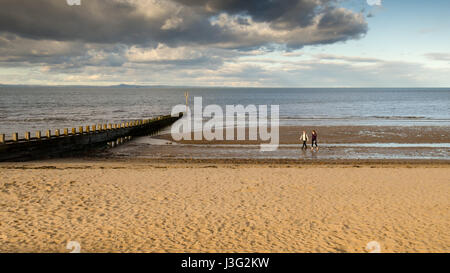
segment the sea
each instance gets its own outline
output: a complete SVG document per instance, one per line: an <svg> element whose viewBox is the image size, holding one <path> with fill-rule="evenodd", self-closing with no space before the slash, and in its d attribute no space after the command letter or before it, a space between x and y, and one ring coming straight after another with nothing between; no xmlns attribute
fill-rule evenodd
<svg viewBox="0 0 450 273"><path fill-rule="evenodd" d="M170 114L173 106L185 103L185 92L188 92L190 104L194 97L202 97L203 105L216 104L225 108L225 105L279 105L280 125L308 125L325 126L330 125L407 126L450 126L450 88L340 88L216 88L180 87L172 88L162 87L18 87L2 86L0 90L0 132L8 135L17 132L21 135L26 131L30 131L67 128L104 123L117 123L129 120L141 119Z"/></svg>

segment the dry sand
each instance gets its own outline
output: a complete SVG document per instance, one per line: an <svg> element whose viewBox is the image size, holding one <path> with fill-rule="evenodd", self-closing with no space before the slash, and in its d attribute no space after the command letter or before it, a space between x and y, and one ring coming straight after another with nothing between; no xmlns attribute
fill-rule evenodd
<svg viewBox="0 0 450 273"><path fill-rule="evenodd" d="M450 252L450 165L366 165L355 167L348 165L323 166L319 165L261 165L154 163L98 162L75 162L55 161L35 163L0 163L0 252L66 252L67 241L79 241L82 252L365 252L366 244L371 241L380 242L382 252Z"/></svg>

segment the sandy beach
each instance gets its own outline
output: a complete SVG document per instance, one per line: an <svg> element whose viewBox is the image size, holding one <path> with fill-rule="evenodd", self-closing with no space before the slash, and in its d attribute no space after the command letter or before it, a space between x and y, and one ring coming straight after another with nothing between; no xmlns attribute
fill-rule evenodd
<svg viewBox="0 0 450 273"><path fill-rule="evenodd" d="M106 162L99 160L75 160L71 159L24 163L0 163L0 252L69 252L66 247L68 241L80 242L82 252L366 252L367 242L378 241L382 252L450 252L450 166L446 164L349 164L247 164L143 162Z"/></svg>

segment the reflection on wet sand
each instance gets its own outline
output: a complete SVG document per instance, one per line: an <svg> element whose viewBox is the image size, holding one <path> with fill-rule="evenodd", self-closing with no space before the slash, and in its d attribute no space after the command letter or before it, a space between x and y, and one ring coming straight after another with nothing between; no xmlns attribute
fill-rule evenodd
<svg viewBox="0 0 450 273"><path fill-rule="evenodd" d="M339 160L353 159L357 160L364 159L374 159L381 160L385 159L430 160L450 160L450 145L449 128L445 127L378 127L370 128L358 126L348 126L344 127L318 127L320 151L311 151L309 142L307 150L301 150L301 145L298 140L298 134L302 127L280 127L280 145L276 151L268 152L260 152L258 141L182 141L178 142L172 141L170 136L167 132L157 136L140 138L128 144L118 148L106 151L104 156L115 158L133 158L166 159L170 158L189 159L279 159ZM310 128L305 128L310 132Z"/></svg>

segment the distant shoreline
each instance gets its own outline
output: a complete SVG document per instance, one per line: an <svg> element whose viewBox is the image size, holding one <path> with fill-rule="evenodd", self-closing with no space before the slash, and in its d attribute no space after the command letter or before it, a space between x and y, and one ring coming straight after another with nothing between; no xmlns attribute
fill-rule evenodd
<svg viewBox="0 0 450 273"><path fill-rule="evenodd" d="M233 89L298 89L449 89L450 92L450 87L431 87L427 86L411 87L401 87L385 86L381 87L369 86L357 86L351 87L341 86L329 87L325 86L321 87L308 87L270 86L266 87L256 86L195 86L173 85L137 85L127 84L105 85L50 85L28 84L20 85L22 84L0 84L0 88L3 87L60 87L62 88L67 87L92 88L198 88L202 89L205 88L209 88L216 89L214 88Z"/></svg>

